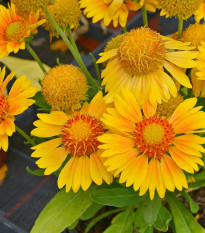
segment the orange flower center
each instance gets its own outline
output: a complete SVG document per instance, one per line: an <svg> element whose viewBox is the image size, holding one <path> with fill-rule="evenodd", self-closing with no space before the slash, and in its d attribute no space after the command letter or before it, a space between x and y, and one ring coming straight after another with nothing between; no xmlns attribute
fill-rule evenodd
<svg viewBox="0 0 205 233"><path fill-rule="evenodd" d="M148 155L149 159L154 157L157 159L161 159L164 153L168 152L168 147L172 144L175 134L172 127L168 122L167 120L161 117L160 117L155 116L148 119L146 119L138 123L136 126L134 133L136 144L136 145L139 149L140 153L144 153Z"/></svg>
<svg viewBox="0 0 205 233"><path fill-rule="evenodd" d="M166 49L165 44L161 37L158 33L147 28L139 28L131 31L124 36L121 41L118 48L118 53L121 65L130 75L141 75L149 73L157 69L162 66L163 59L165 58Z"/></svg>
<svg viewBox="0 0 205 233"><path fill-rule="evenodd" d="M27 23L25 21L21 20L19 21L17 21L12 23L7 27L6 31L6 35L7 39L14 41L18 41L22 39L23 38L24 38L27 28Z"/></svg>
<svg viewBox="0 0 205 233"><path fill-rule="evenodd" d="M62 132L62 140L64 145L68 151L70 151L73 156L80 156L89 155L94 152L97 151L97 147L98 147L100 143L97 139L98 136L102 135L105 131L101 122L94 117L87 114L78 114L74 116L73 115L72 119L68 120L64 126Z"/></svg>
<svg viewBox="0 0 205 233"><path fill-rule="evenodd" d="M4 96L0 96L0 124L4 119L5 121L5 119L8 115L9 108L9 104L7 98Z"/></svg>

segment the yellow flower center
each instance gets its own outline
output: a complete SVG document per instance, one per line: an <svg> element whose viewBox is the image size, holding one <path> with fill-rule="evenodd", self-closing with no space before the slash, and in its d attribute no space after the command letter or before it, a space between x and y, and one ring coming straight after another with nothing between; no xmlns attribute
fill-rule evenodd
<svg viewBox="0 0 205 233"><path fill-rule="evenodd" d="M102 135L105 131L103 127L101 122L94 117L89 115L90 114L77 114L67 121L62 130L62 140L65 147L73 156L80 156L89 155L94 152L97 151L97 147L98 147L100 143L97 139L98 136Z"/></svg>
<svg viewBox="0 0 205 233"><path fill-rule="evenodd" d="M168 152L168 147L172 144L174 135L173 129L171 125L169 124L167 120L161 117L160 117L155 116L148 119L145 119L137 124L134 133L136 144L136 145L139 149L140 153L147 154L148 157L151 158L161 159L164 153Z"/></svg>
<svg viewBox="0 0 205 233"><path fill-rule="evenodd" d="M165 131L164 133L164 128L162 126L155 123L151 123L153 124L148 125L144 128L143 135L144 138L148 144L155 144L161 142L162 138L163 140L164 135Z"/></svg>
<svg viewBox="0 0 205 233"><path fill-rule="evenodd" d="M27 23L24 21L16 21L18 22L14 22L9 25L6 30L6 35L7 39L14 41L18 41L22 39L23 38L24 38L26 31L27 27Z"/></svg>
<svg viewBox="0 0 205 233"><path fill-rule="evenodd" d="M131 31L124 36L119 44L118 53L120 59L121 65L129 74L134 75L141 75L149 73L154 71L162 66L162 62L165 57L166 50L164 42L158 33L147 28L139 28Z"/></svg>
<svg viewBox="0 0 205 233"><path fill-rule="evenodd" d="M7 98L4 96L0 96L0 124L4 119L5 121L5 119L8 115L9 108L9 104Z"/></svg>
<svg viewBox="0 0 205 233"><path fill-rule="evenodd" d="M202 2L202 0L159 0L158 3L159 3L159 7L169 16L183 17L185 19L191 16L199 7Z"/></svg>
<svg viewBox="0 0 205 233"><path fill-rule="evenodd" d="M181 37L181 40L184 42L190 42L192 46L195 46L197 50L198 46L200 46L202 41L204 42L205 40L205 24L192 24L194 25L190 25L183 33Z"/></svg>
<svg viewBox="0 0 205 233"><path fill-rule="evenodd" d="M161 116L165 116L166 118L170 117L178 106L184 101L183 97L179 94L178 93L177 97L171 97L169 101L168 99L168 102L163 102L157 106L156 115Z"/></svg>
<svg viewBox="0 0 205 233"><path fill-rule="evenodd" d="M24 11L29 13L33 11L35 12L41 8L41 7L45 7L49 4L50 0L12 0L12 1L16 6L19 10Z"/></svg>
<svg viewBox="0 0 205 233"><path fill-rule="evenodd" d="M47 102L52 106L53 110L68 110L71 108L76 108L80 106L81 101L86 99L86 93L88 89L87 81L85 75L83 74L79 68L72 65L61 65L51 69L44 78L42 82L42 88L43 94Z"/></svg>

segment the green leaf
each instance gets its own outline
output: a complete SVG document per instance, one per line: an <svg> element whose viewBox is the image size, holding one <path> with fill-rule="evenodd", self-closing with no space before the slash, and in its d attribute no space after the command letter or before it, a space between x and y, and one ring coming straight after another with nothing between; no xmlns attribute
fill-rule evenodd
<svg viewBox="0 0 205 233"><path fill-rule="evenodd" d="M104 233L132 233L133 231L133 225L134 213L134 209L132 208L127 208L116 221L103 232Z"/></svg>
<svg viewBox="0 0 205 233"><path fill-rule="evenodd" d="M69 230L73 230L78 224L79 223L79 219L78 219L75 221L69 226L68 227Z"/></svg>
<svg viewBox="0 0 205 233"><path fill-rule="evenodd" d="M168 202L171 210L175 227L176 231L176 233L205 233L205 229L196 221L191 213L185 206L182 202L181 202L175 197L171 194L168 194L167 197Z"/></svg>
<svg viewBox="0 0 205 233"><path fill-rule="evenodd" d="M183 191L182 193L184 197L185 197L188 202L190 206L190 208L192 212L193 213L197 213L199 209L199 207L196 203L196 202L193 201L191 197L187 192Z"/></svg>
<svg viewBox="0 0 205 233"><path fill-rule="evenodd" d="M152 226L157 218L161 205L161 200L158 195L159 194L155 194L155 196L153 200L150 200L150 198L148 194L147 194L145 199L144 201L144 205L143 214L145 221L148 226Z"/></svg>
<svg viewBox="0 0 205 233"><path fill-rule="evenodd" d="M83 220L87 220L93 217L103 206L104 205L99 204L94 202L83 214L80 219Z"/></svg>
<svg viewBox="0 0 205 233"><path fill-rule="evenodd" d="M26 75L28 80L31 80L32 82L32 86L36 86L40 91L41 89L41 85L39 84L39 80L42 80L44 77L45 76L41 69L36 61L29 60L17 58L12 56L6 56L8 57L1 58L1 62L5 64L10 70L15 70L15 75L17 78L23 75ZM48 71L50 70L50 67L44 64L45 69Z"/></svg>
<svg viewBox="0 0 205 233"><path fill-rule="evenodd" d="M94 191L95 187L96 186L91 186L86 192L81 190L76 193L75 194L72 190L68 193L65 192L65 189L63 189L57 193L54 197L46 206L40 214L35 223L31 231L31 233L59 233L61 232L67 227L74 223L85 211L92 203L92 201L90 197L90 194Z"/></svg>
<svg viewBox="0 0 205 233"><path fill-rule="evenodd" d="M131 188L125 188L121 187L123 188L104 189L100 189L95 191L91 196L91 198L96 202L105 205L119 207L123 207L135 205L141 200L142 200L142 197L139 197L138 193L136 192Z"/></svg>
<svg viewBox="0 0 205 233"><path fill-rule="evenodd" d="M198 188L205 187L205 180L201 180L203 181L189 182L188 184L189 188Z"/></svg>
<svg viewBox="0 0 205 233"><path fill-rule="evenodd" d="M37 169L33 171L27 166L26 169L27 173L28 173L35 176L44 176L44 170L42 169Z"/></svg>
<svg viewBox="0 0 205 233"><path fill-rule="evenodd" d="M145 232L143 233L153 233L153 227L148 226Z"/></svg>
<svg viewBox="0 0 205 233"><path fill-rule="evenodd" d="M170 212L169 212L162 204L158 214L157 218L154 224L154 227L158 230L164 232L166 232L168 229L168 225L172 218L172 216Z"/></svg>
<svg viewBox="0 0 205 233"><path fill-rule="evenodd" d="M148 226L147 225L145 222L143 214L144 204L145 203L140 203L140 204L135 214L134 223L135 229L136 227L137 232L142 233L144 233L146 230Z"/></svg>
<svg viewBox="0 0 205 233"><path fill-rule="evenodd" d="M51 107L46 101L41 91L37 92L36 95L31 99L33 99L37 102L34 103L43 110L49 112L51 111Z"/></svg>

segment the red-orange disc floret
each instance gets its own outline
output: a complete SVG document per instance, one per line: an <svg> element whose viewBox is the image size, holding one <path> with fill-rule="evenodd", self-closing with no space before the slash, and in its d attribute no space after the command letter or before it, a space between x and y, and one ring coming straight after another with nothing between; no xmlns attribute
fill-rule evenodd
<svg viewBox="0 0 205 233"><path fill-rule="evenodd" d="M9 104L7 98L4 96L0 96L0 123L7 117L9 109Z"/></svg>
<svg viewBox="0 0 205 233"><path fill-rule="evenodd" d="M173 138L175 135L172 125L164 118L156 116L155 116L148 119L145 119L137 124L134 133L136 144L136 145L139 149L139 152L145 154L150 158L162 159L160 158L168 151L168 147L172 144L173 140Z"/></svg>
<svg viewBox="0 0 205 233"><path fill-rule="evenodd" d="M100 143L97 139L98 136L102 135L105 131L102 124L99 120L92 116L88 114L77 114L67 121L63 128L62 133L62 141L65 147L72 155L73 156L80 156L89 155L96 151Z"/></svg>

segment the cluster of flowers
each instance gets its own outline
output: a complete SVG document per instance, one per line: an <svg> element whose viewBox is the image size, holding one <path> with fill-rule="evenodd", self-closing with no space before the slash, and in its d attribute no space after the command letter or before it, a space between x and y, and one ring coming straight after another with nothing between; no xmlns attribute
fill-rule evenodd
<svg viewBox="0 0 205 233"><path fill-rule="evenodd" d="M153 1L147 0L134 1L128 0L91 0L69 1L57 0L53 4L49 0L39 1L13 0L8 8L0 6L0 57L8 56L12 52L16 53L21 49L25 49L31 34L37 33L37 27L42 24L53 35L57 35L56 29L51 23L44 12L38 12L39 8L47 9L61 28L77 28L80 17L80 6L86 15L93 18L94 23L104 19L105 26L113 22L114 26L120 25L125 28L129 11L136 11L145 6L149 10L154 12L156 8L161 9L161 15L175 16L183 20L195 14L197 23L187 28L181 35L175 34L171 37L166 37L146 27L138 28L114 38L107 45L98 62L103 64L104 68L102 72L102 86L105 86L105 96L101 90L93 97L90 103L86 102L89 87L84 73L78 68L72 65L60 65L51 69L45 76L42 82L42 92L45 99L52 107L52 112L38 114L39 119L33 123L37 127L30 133L38 138L51 138L33 147L32 157L39 158L36 163L39 168L45 169L45 175L49 175L59 169L58 188L65 186L67 192L71 189L76 193L81 187L85 192L93 182L100 186L104 181L108 184L112 183L114 177L118 177L120 183L126 183L126 187L132 185L135 191L139 190L139 195L143 195L149 190L150 196L153 200L156 190L162 199L165 195L166 190L174 191L176 189L188 188L187 179L183 171L193 173L199 169L199 165L203 166L202 155L205 151L201 144L205 144L205 138L198 135L204 132L205 126L205 115L200 106L196 107L197 98L184 99L179 93L181 85L187 88L193 88L193 95L205 97L205 34L205 25L198 23L205 15L205 3L201 0L157 0ZM25 76L18 78L14 83L8 95L4 93L8 83L14 76L14 71L5 78L5 67L0 74L0 148L6 151L8 147L8 139L15 131L14 116L23 112L36 101L31 99L37 92L36 87L31 87ZM187 74L191 70L192 85Z"/></svg>

